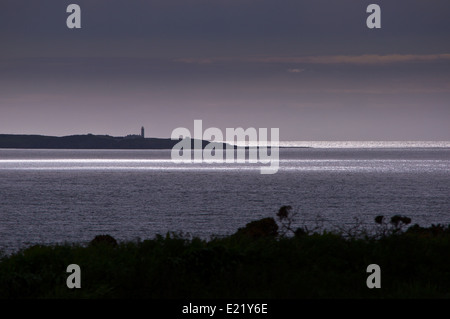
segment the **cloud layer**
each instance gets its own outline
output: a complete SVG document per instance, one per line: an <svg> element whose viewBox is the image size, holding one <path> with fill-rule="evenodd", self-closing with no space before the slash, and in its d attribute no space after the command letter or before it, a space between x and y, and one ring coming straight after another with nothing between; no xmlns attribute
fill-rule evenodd
<svg viewBox="0 0 450 319"><path fill-rule="evenodd" d="M443 53L441 54L393 54L379 55L375 54L353 55L339 55L317 56L281 57L283 56L259 57L227 57L205 58L198 59L194 58L184 58L176 59L175 62L189 63L206 64L225 62L237 62L260 63L285 63L308 64L354 64L358 65L371 64L388 64L395 63L428 62L446 61L450 60L450 53ZM301 72L300 69L289 69L289 72Z"/></svg>

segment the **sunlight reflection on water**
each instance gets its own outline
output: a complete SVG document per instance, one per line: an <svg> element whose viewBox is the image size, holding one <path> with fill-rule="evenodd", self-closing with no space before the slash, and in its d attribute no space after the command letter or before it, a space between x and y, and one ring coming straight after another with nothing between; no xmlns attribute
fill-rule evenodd
<svg viewBox="0 0 450 319"><path fill-rule="evenodd" d="M174 163L170 159L170 151L22 150L0 150L0 249L15 249L33 243L87 242L96 235L108 233L119 240L133 240L138 237L147 238L170 231L181 231L206 238L212 235L224 235L232 233L249 222L264 217L274 217L281 205L291 205L300 215L297 225L314 225L320 216L325 227L353 225L356 218L365 225L373 225L373 218L378 215L404 214L412 218L413 222L425 225L433 223L450 224L450 201L447 193L450 188L450 149L280 149L280 171L272 175L260 175L261 164Z"/></svg>

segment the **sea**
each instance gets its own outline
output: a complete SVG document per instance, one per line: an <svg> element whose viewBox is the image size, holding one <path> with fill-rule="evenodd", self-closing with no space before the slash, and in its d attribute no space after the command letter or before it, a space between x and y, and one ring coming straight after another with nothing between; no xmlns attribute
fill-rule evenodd
<svg viewBox="0 0 450 319"><path fill-rule="evenodd" d="M71 243L86 244L97 235L108 234L120 241L140 241L169 233L207 239L230 235L251 221L267 217L275 217L281 206L292 206L291 212L295 215L292 227L301 227L310 230L342 230L360 227L369 229L376 226L374 218L380 214L389 218L397 214L411 217L412 223L425 227L434 224L450 225L450 142L331 142L291 141L280 143L278 172L274 174L261 174L262 163L247 163L176 162L171 160L171 150L64 150L0 149L0 249L5 255L36 244L50 245Z"/></svg>

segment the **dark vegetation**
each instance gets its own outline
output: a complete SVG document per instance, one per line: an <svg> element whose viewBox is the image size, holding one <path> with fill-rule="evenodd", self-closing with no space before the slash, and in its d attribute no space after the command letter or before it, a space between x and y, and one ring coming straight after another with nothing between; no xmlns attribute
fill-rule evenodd
<svg viewBox="0 0 450 319"><path fill-rule="evenodd" d="M98 235L87 245L32 246L11 255L2 257L0 263L0 298L153 298L160 299L183 298L267 298L271 299L320 298L450 298L450 226L434 225L426 228L416 225L406 228L412 220L404 216L394 216L389 219L382 216L375 217L374 230L369 236L366 232L350 235L344 233L310 230L304 227L293 229L294 215L290 206L282 206L275 218L265 218L248 224L230 236L206 240L173 233L138 242L118 242L110 235ZM69 289L66 285L66 267L74 262L81 267L81 289ZM369 264L378 264L381 268L381 289L369 289L366 285L367 274L366 269Z"/></svg>

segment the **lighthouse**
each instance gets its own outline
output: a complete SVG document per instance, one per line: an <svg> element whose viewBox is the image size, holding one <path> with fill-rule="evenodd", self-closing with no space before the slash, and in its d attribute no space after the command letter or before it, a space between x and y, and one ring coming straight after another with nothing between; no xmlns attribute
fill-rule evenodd
<svg viewBox="0 0 450 319"><path fill-rule="evenodd" d="M145 138L145 131L143 125L141 128L141 137L144 138Z"/></svg>

